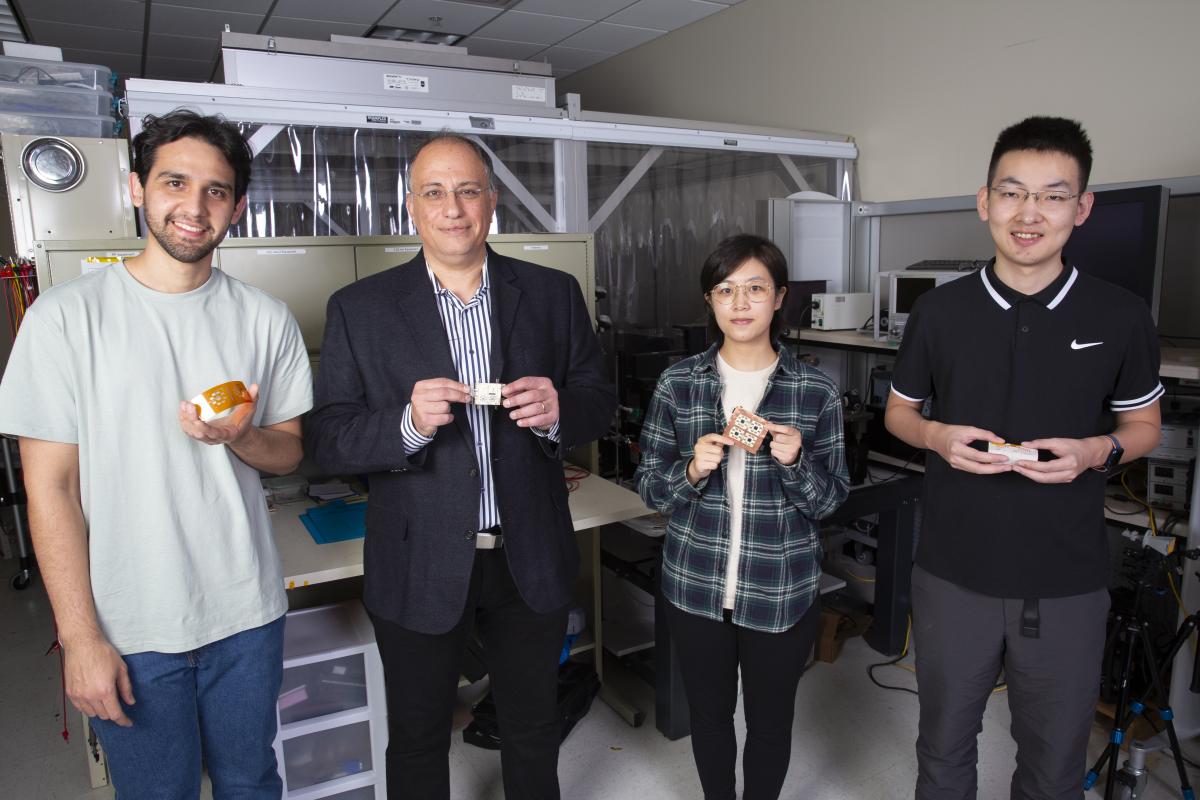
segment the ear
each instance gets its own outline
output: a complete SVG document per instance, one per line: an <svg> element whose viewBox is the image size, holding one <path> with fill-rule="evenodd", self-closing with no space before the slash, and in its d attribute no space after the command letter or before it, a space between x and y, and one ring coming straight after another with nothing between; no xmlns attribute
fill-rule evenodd
<svg viewBox="0 0 1200 800"><path fill-rule="evenodd" d="M236 205L230 221L230 225L237 224L246 208L248 200L248 195L243 195Z"/></svg>
<svg viewBox="0 0 1200 800"><path fill-rule="evenodd" d="M777 312L782 307L788 288L787 286L780 286L777 291L777 297L775 303L774 308Z"/></svg>
<svg viewBox="0 0 1200 800"><path fill-rule="evenodd" d="M140 178L136 172L131 171L129 175L129 189L131 198L134 206L139 208L143 206L144 202L144 190Z"/></svg>
<svg viewBox="0 0 1200 800"><path fill-rule="evenodd" d="M1075 218L1074 225L1079 226L1083 224L1090 215L1094 202L1094 194L1091 192L1085 192L1079 196L1079 202Z"/></svg>
<svg viewBox="0 0 1200 800"><path fill-rule="evenodd" d="M419 234L419 228L416 224L417 217L414 211L414 196L411 191L407 191L405 195L405 205L410 223L417 229Z"/></svg>
<svg viewBox="0 0 1200 800"><path fill-rule="evenodd" d="M982 186L977 193L977 212L981 221L988 221L989 186Z"/></svg>

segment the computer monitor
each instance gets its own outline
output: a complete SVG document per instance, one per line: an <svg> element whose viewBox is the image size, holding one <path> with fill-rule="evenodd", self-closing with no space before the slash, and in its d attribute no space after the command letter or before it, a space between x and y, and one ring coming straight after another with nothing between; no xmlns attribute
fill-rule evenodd
<svg viewBox="0 0 1200 800"><path fill-rule="evenodd" d="M1084 224L1073 231L1064 250L1064 260L1084 272L1118 285L1136 294L1144 300L1157 323L1158 319L1169 189L1160 185L1097 191L1090 216Z"/></svg>

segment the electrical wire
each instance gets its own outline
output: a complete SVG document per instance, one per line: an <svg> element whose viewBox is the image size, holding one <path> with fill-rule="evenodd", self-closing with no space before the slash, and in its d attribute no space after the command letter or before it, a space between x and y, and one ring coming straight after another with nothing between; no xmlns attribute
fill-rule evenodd
<svg viewBox="0 0 1200 800"><path fill-rule="evenodd" d="M869 483L876 484L881 484L893 481L899 478L901 474L907 470L914 458L919 454L923 452L922 450L916 450L913 454L909 456L901 466L896 468L888 477L878 480L874 478L868 468L867 477Z"/></svg>
<svg viewBox="0 0 1200 800"><path fill-rule="evenodd" d="M1128 471L1121 472L1120 482L1128 497L1133 501L1143 506L1146 510L1148 517L1150 529L1152 535L1157 535L1157 528L1154 510L1152 506L1145 500L1137 496L1127 482L1127 477Z"/></svg>
<svg viewBox="0 0 1200 800"><path fill-rule="evenodd" d="M569 493L576 491L579 487L582 481L591 474L589 470L578 466L568 464L563 466L564 476L568 492Z"/></svg>
<svg viewBox="0 0 1200 800"><path fill-rule="evenodd" d="M872 683L882 689L906 692L915 695L919 696L917 691L906 687L884 684L875 678L874 669L890 666L894 666L914 674L917 674L915 668L905 664L900 663L908 654L912 629L912 616L908 615L905 640L901 653L896 657L890 660L869 665L867 669L868 676ZM991 689L991 695L1007 691L1007 681L1000 681Z"/></svg>
<svg viewBox="0 0 1200 800"><path fill-rule="evenodd" d="M918 692L907 687L884 684L875 678L874 670L878 668L897 665L907 656L909 648L912 625L912 618L909 614L906 630L905 641L901 653L896 657L887 661L869 665L867 669L868 678L878 687L887 690L901 691L917 696Z"/></svg>
<svg viewBox="0 0 1200 800"><path fill-rule="evenodd" d="M18 330L29 307L38 296L38 290L36 269L33 262L26 259L7 257L0 266L0 282L4 283L0 293L4 295L10 333L15 337Z"/></svg>

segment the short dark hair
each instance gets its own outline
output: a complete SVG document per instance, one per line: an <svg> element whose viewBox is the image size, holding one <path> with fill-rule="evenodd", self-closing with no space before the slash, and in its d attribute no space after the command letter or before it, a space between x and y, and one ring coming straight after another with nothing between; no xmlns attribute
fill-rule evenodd
<svg viewBox="0 0 1200 800"><path fill-rule="evenodd" d="M443 129L424 141L418 146L409 163L415 163L416 159L425 148L438 143L456 143L467 147L475 153L484 167L487 188L495 192L494 175L490 158L486 150L475 139ZM411 168L405 178L406 189L411 191Z"/></svg>
<svg viewBox="0 0 1200 800"><path fill-rule="evenodd" d="M234 192L235 204L246 194L251 175L252 151L236 125L219 116L205 116L189 109L177 109L162 116L148 115L142 119L143 129L132 141L134 171L145 187L150 176L158 148L184 138L196 138L209 144L219 150L235 173Z"/></svg>
<svg viewBox="0 0 1200 800"><path fill-rule="evenodd" d="M1085 191L1089 181L1093 155L1090 139L1081 124L1074 120L1059 117L1033 116L1004 129L999 135L994 146L988 170L987 185L991 187L998 163L1007 152L1025 150L1062 153L1074 159L1079 167L1081 182L1078 192Z"/></svg>
<svg viewBox="0 0 1200 800"><path fill-rule="evenodd" d="M765 266L776 288L776 294L782 288L787 288L788 270L786 259L778 247L768 239L752 234L734 234L721 241L706 259L700 272L700 284L702 292L705 296L718 284L724 281L750 259L757 260ZM719 346L723 345L724 336L709 304L708 309L708 327L710 338ZM785 321L782 307L774 311L770 328L770 340L774 342L780 337Z"/></svg>

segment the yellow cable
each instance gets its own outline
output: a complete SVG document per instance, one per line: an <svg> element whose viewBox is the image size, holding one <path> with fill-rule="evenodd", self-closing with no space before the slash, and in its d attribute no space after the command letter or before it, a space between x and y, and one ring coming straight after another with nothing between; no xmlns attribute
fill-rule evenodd
<svg viewBox="0 0 1200 800"><path fill-rule="evenodd" d="M1151 534L1157 536L1157 529L1154 511L1153 507L1145 500L1137 496L1130 487L1127 482L1127 472L1122 472L1120 479L1121 485L1125 490L1128 497L1135 502L1143 506L1147 511Z"/></svg>

